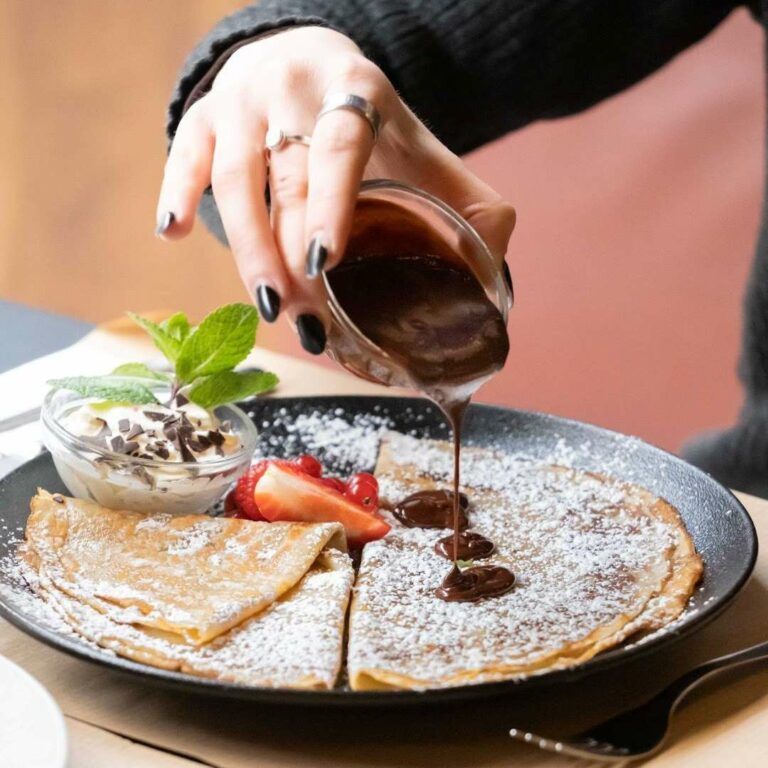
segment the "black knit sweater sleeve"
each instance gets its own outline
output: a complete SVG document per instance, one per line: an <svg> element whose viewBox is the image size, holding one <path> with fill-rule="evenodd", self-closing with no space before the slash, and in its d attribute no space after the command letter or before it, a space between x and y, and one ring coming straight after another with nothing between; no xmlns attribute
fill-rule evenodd
<svg viewBox="0 0 768 768"><path fill-rule="evenodd" d="M297 25L324 25L347 34L383 69L408 104L450 148L461 154L516 128L541 118L553 118L582 110L637 81L707 34L739 3L734 0L659 0L650 3L633 0L261 0L222 20L194 50L185 65L169 110L168 132L171 138L194 88L235 45L271 30Z"/></svg>

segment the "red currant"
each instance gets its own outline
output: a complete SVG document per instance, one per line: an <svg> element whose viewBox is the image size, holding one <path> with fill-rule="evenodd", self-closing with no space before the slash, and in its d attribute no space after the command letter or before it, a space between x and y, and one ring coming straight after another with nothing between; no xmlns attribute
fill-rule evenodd
<svg viewBox="0 0 768 768"><path fill-rule="evenodd" d="M371 473L355 473L349 480L347 484L346 496L351 500L368 511L372 511L378 509L378 498L379 488L377 480Z"/></svg>
<svg viewBox="0 0 768 768"><path fill-rule="evenodd" d="M336 477L327 477L325 478L320 478L321 482L328 487L333 489L342 494L346 494L347 487L345 483L340 479Z"/></svg>
<svg viewBox="0 0 768 768"><path fill-rule="evenodd" d="M303 472L312 477L319 478L322 476L323 472L322 466L318 459L311 455L307 454L304 454L294 459L294 463L300 467Z"/></svg>

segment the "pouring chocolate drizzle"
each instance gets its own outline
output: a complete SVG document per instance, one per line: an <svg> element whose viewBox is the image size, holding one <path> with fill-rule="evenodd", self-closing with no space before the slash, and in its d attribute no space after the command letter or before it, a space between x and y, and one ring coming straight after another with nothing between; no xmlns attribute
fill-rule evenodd
<svg viewBox="0 0 768 768"><path fill-rule="evenodd" d="M338 303L363 334L385 352L408 373L414 387L422 391L436 403L446 415L452 429L454 452L453 491L428 491L414 494L396 505L395 514L405 525L432 528L453 527L449 559L454 560L454 567L435 591L438 598L448 601L474 601L503 594L513 588L515 577L510 571L499 566L475 566L459 570L457 560L486 557L492 553L494 544L478 534L461 533L468 525L466 496L460 493L460 455L462 422L471 397L482 384L503 367L510 346L502 314L486 295L479 281L464 265L447 258L411 253L400 255L348 255L340 266L328 273L327 278ZM446 557L448 546L444 538L438 552Z"/></svg>

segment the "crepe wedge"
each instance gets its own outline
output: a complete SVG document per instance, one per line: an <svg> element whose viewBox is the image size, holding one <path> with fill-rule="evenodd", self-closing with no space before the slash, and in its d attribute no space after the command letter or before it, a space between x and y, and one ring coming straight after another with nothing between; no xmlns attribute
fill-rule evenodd
<svg viewBox="0 0 768 768"><path fill-rule="evenodd" d="M341 667L345 619L354 573L348 554L326 548L299 582L263 611L202 646L192 646L167 633L128 624L117 624L101 612L59 590L43 574L33 579L34 588L62 618L82 637L129 659L163 669L249 686L304 689L330 689L334 687Z"/></svg>
<svg viewBox="0 0 768 768"><path fill-rule="evenodd" d="M517 584L513 591L501 597L476 603L444 603L433 594L451 564L434 552L435 541L449 532L405 528L397 523L388 537L365 547L351 609L348 666L351 688L358 690L399 688L422 689L509 679L578 664L634 634L667 624L681 613L702 573L702 563L674 507L642 488L601 475L518 460L482 449L463 449L463 488L471 498L470 526L496 542L497 552L483 563L503 565L516 572ZM391 504L417 489L447 487L452 458L450 444L387 433L382 443L376 472L384 499Z"/></svg>
<svg viewBox="0 0 768 768"><path fill-rule="evenodd" d="M172 517L111 510L92 502L39 492L32 502L26 533L26 557L49 586L104 615L113 623L134 625L163 633L171 640L201 646L269 607L302 579L326 546L347 549L342 527L336 524L257 523L245 520L199 516Z"/></svg>

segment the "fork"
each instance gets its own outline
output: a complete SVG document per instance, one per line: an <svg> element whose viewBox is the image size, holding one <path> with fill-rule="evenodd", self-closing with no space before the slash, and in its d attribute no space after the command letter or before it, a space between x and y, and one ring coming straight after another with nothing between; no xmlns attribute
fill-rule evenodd
<svg viewBox="0 0 768 768"><path fill-rule="evenodd" d="M588 758L610 762L633 760L647 757L659 751L667 739L671 717L685 697L706 680L716 675L745 665L768 661L768 641L709 661L684 674L638 707L624 712L586 731L567 738L555 738L542 736L515 728L510 729L510 735L517 740L537 746L542 750L575 757Z"/></svg>

